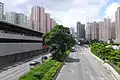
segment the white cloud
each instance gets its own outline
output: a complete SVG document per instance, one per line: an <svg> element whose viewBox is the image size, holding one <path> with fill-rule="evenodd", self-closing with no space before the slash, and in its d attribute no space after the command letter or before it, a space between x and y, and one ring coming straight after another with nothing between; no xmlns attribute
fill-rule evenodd
<svg viewBox="0 0 120 80"><path fill-rule="evenodd" d="M108 0L53 0L55 1L49 0L10 0L12 1L7 0L3 0L3 1L5 4L5 11L11 11L24 12L26 15L26 12L30 12L30 10L31 6L36 4L36 5L40 4L38 5L43 5L45 7L46 11L46 12L50 13L51 17L55 18L55 19L57 22L69 27L71 27L71 26L75 28L76 31L76 23L77 21L81 21L82 23L86 23L87 21L94 20L99 20L96 18L99 18L99 14L104 5L106 5L106 4ZM11 5L8 4L13 4ZM26 7L23 7L24 6Z"/></svg>
<svg viewBox="0 0 120 80"><path fill-rule="evenodd" d="M119 4L115 2L113 3L107 7L107 9L105 11L105 16L103 17L107 17L111 18L112 23L114 20L115 22L115 13L117 9L118 6L119 8L120 5L120 4Z"/></svg>
<svg viewBox="0 0 120 80"><path fill-rule="evenodd" d="M60 18L60 23L61 23L66 26L71 27L71 26L74 27L75 31L76 29L76 23L77 21L81 21L83 23L87 23L85 22L89 21L93 20L91 21L95 20L100 21L100 19L96 19L99 17L99 14L103 6L107 4L105 3L109 0L74 0L74 4L72 5L70 6L72 6L67 12L65 11L60 11L59 13L55 11L53 13L51 9L51 13L50 11L51 15L53 15L53 16L58 18L59 20ZM63 15L60 14L62 13Z"/></svg>
<svg viewBox="0 0 120 80"><path fill-rule="evenodd" d="M11 4L14 6L18 5L19 4L25 3L29 0L16 0Z"/></svg>

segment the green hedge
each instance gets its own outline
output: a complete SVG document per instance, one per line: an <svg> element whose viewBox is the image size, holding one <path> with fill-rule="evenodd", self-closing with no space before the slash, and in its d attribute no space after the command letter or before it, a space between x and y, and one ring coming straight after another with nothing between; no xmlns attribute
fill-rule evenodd
<svg viewBox="0 0 120 80"><path fill-rule="evenodd" d="M119 47L120 43L119 42L115 42L117 43L114 43L114 45L118 45Z"/></svg>
<svg viewBox="0 0 120 80"><path fill-rule="evenodd" d="M90 46L92 53L104 60L109 58L110 54L113 50L114 49L110 46L112 45L108 45L103 43L94 43L90 45ZM106 48L106 46L107 46L107 47Z"/></svg>
<svg viewBox="0 0 120 80"><path fill-rule="evenodd" d="M69 55L71 51L69 50L68 49L60 59L62 63L68 55Z"/></svg>
<svg viewBox="0 0 120 80"><path fill-rule="evenodd" d="M120 73L120 49L116 50L115 50L110 46L112 45L108 45L103 43L93 43L90 45L91 51L91 52L100 58L104 60L108 60L107 61L107 63L108 63L113 66L115 70L119 73ZM118 44L118 43L117 42L117 44ZM106 48L106 46L107 46L107 47ZM106 61L105 61L105 62L106 62Z"/></svg>
<svg viewBox="0 0 120 80"><path fill-rule="evenodd" d="M32 70L31 70L26 74L20 77L19 80L42 80L42 79L45 75L48 71L49 73L49 71L51 68L56 66L57 64L58 66L58 62L59 64L61 63L56 61L54 60L49 60L47 61L41 65Z"/></svg>
<svg viewBox="0 0 120 80"><path fill-rule="evenodd" d="M56 62L56 63L45 75L42 79L43 80L52 80L52 79L55 75L57 71L61 66L61 63L60 62Z"/></svg>

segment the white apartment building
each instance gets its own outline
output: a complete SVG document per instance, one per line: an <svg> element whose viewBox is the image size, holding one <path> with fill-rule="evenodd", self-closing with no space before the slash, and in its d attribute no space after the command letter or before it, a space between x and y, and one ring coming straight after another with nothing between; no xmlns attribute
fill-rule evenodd
<svg viewBox="0 0 120 80"><path fill-rule="evenodd" d="M10 22L8 23L18 24L18 13L14 12L6 12L5 17L5 21Z"/></svg>
<svg viewBox="0 0 120 80"><path fill-rule="evenodd" d="M27 19L28 17L22 13L19 13L18 16L18 24L24 27L27 27Z"/></svg>
<svg viewBox="0 0 120 80"><path fill-rule="evenodd" d="M3 19L4 11L4 3L0 2L0 19Z"/></svg>

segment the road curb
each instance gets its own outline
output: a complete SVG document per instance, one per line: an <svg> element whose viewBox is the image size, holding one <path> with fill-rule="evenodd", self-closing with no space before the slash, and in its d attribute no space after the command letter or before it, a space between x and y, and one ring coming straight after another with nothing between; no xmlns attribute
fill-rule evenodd
<svg viewBox="0 0 120 80"><path fill-rule="evenodd" d="M58 69L55 75L52 80L56 80L58 75L59 75L59 73L61 70L63 66L63 62L61 66L59 69Z"/></svg>
<svg viewBox="0 0 120 80"><path fill-rule="evenodd" d="M92 53L90 47L89 50L93 57L95 57L97 61L98 61L105 67L106 67L107 70L110 71L110 72L115 79L116 80L120 80L120 76L113 67L98 57Z"/></svg>
<svg viewBox="0 0 120 80"><path fill-rule="evenodd" d="M62 69L65 62L68 57L71 53L70 51L70 53L65 59L62 63L61 67L58 69L55 75L52 80L56 80L61 70Z"/></svg>

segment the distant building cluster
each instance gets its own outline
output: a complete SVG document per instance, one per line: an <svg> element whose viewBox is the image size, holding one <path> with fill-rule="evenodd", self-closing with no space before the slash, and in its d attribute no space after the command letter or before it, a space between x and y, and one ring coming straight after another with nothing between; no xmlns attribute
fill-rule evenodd
<svg viewBox="0 0 120 80"><path fill-rule="evenodd" d="M39 32L40 32L44 33L49 31L56 25L57 25L56 21L52 18L51 18L49 13L45 13L45 9L42 7L38 6L34 6L31 8L31 12L30 16L26 16L26 15L22 13L10 12L6 12L4 15L4 3L0 2L0 20L3 20L7 22L19 25L22 27L33 29Z"/></svg>
<svg viewBox="0 0 120 80"><path fill-rule="evenodd" d="M104 21L96 22L88 22L86 25L86 39L88 40L99 39L97 40L107 41L111 39L115 40L120 39L120 7L118 7L116 12L115 13L115 21L113 22L111 22L111 19L107 18L108 19L104 19Z"/></svg>
<svg viewBox="0 0 120 80"><path fill-rule="evenodd" d="M111 20L109 19L104 19L104 21L98 22L88 22L86 26L86 39L88 40L92 40L97 39L98 40L107 41L111 39L115 39L115 22L111 22Z"/></svg>

